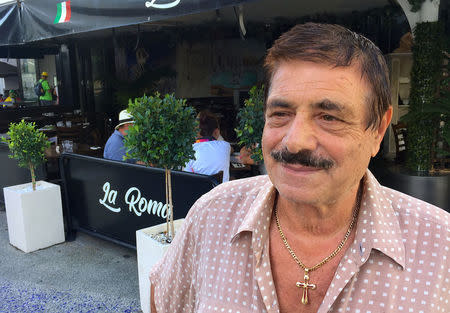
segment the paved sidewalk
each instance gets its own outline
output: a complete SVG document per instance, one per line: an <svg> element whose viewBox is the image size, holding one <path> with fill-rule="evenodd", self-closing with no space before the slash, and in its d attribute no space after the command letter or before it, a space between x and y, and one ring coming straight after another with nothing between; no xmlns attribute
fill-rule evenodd
<svg viewBox="0 0 450 313"><path fill-rule="evenodd" d="M9 244L6 216L5 211L0 210L0 312L10 313L14 312L27 313L43 312L48 313L55 312L59 313L72 312L82 313L87 312L140 312L137 268L136 251L79 232L74 242L66 242L52 247L27 254L17 249Z"/></svg>

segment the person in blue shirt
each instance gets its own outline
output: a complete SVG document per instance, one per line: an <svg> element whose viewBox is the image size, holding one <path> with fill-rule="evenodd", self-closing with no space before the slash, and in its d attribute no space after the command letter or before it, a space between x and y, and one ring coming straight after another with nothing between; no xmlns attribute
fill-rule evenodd
<svg viewBox="0 0 450 313"><path fill-rule="evenodd" d="M103 156L106 159L114 160L119 161L124 161L130 163L135 163L137 160L125 160L124 158L126 155L126 149L124 145L124 141L126 134L127 136L129 126L133 124L134 122L133 118L130 113L126 110L122 110L119 115L119 120L118 124L115 128L115 130L106 143Z"/></svg>

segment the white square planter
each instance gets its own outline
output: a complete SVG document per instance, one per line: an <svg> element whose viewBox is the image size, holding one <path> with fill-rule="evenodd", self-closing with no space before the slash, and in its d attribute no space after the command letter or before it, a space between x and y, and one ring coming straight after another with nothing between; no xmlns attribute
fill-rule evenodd
<svg viewBox="0 0 450 313"><path fill-rule="evenodd" d="M166 223L142 229L136 231L136 238L137 258L138 266L139 288L141 308L144 313L150 313L150 284L149 277L150 269L162 258L171 244L162 244L150 237L151 235L160 233L166 230ZM185 219L179 219L174 221L175 230L179 229Z"/></svg>
<svg viewBox="0 0 450 313"><path fill-rule="evenodd" d="M54 245L65 241L62 207L60 191L60 186L43 181L37 181L37 190L34 191L25 189L31 186L31 183L7 187L3 188L4 194L7 220L9 239L12 245L27 253Z"/></svg>

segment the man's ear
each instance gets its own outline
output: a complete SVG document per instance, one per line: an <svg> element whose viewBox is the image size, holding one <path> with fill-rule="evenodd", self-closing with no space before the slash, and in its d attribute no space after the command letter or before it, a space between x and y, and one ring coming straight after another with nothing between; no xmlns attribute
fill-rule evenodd
<svg viewBox="0 0 450 313"><path fill-rule="evenodd" d="M372 157L373 157L378 153L380 144L383 138L386 131L390 124L392 118L393 110L392 106L390 106L384 114L382 118L379 126L375 132L375 143L372 149Z"/></svg>
<svg viewBox="0 0 450 313"><path fill-rule="evenodd" d="M124 136L126 135L125 129L124 128L122 124L117 130Z"/></svg>

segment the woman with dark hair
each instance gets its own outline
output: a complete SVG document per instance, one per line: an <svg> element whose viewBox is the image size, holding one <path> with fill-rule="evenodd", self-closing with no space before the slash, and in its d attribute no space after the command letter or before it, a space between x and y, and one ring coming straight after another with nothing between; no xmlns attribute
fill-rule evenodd
<svg viewBox="0 0 450 313"><path fill-rule="evenodd" d="M191 160L188 162L183 170L195 173L210 175L216 174L222 171L223 173L223 182L229 181L229 170L231 147L229 143L218 139L220 135L219 124L216 116L212 113L208 111L201 111L198 116L199 126L199 130L198 137L193 146L195 153L195 160Z"/></svg>

